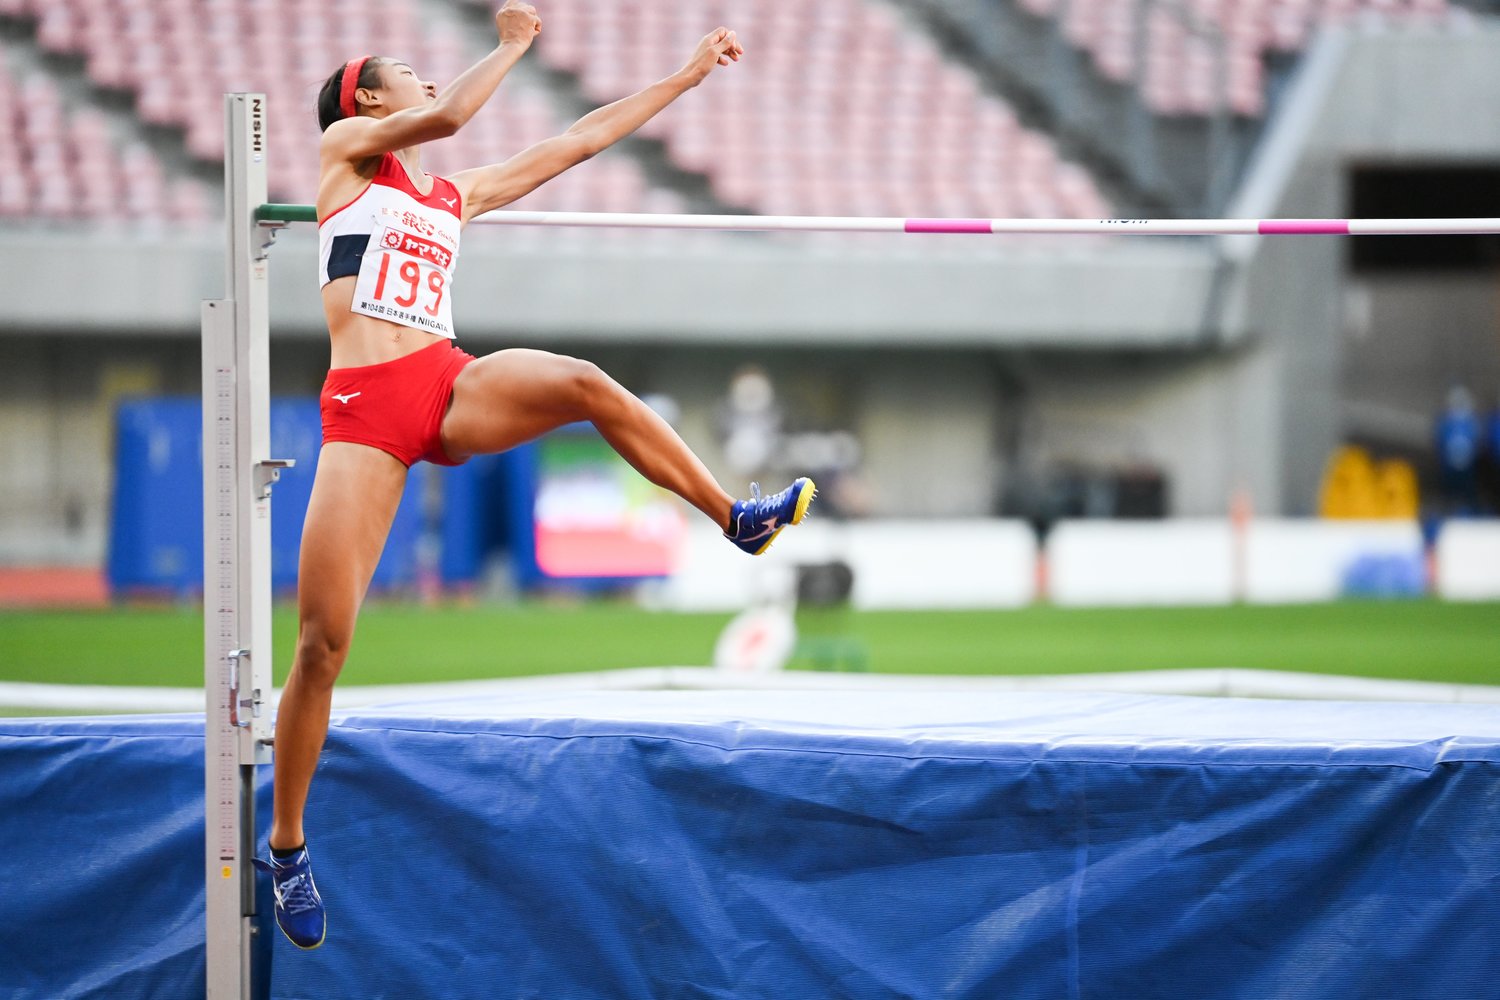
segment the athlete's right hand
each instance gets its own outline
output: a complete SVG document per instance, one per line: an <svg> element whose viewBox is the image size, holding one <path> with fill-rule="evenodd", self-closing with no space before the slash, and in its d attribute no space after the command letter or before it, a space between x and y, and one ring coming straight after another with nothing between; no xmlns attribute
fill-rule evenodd
<svg viewBox="0 0 1500 1000"><path fill-rule="evenodd" d="M495 20L501 43L528 46L541 30L541 22L536 10L531 4L514 0L508 0L495 16Z"/></svg>

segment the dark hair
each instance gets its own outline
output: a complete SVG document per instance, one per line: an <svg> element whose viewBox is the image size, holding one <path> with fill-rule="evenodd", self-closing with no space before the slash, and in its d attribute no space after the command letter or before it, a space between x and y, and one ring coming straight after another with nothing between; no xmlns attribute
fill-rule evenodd
<svg viewBox="0 0 1500 1000"><path fill-rule="evenodd" d="M325 82L320 90L317 102L317 111L321 131L325 131L333 123L345 117L339 103L346 66L341 66ZM382 84L379 70L385 60L380 57L369 57L361 67L356 87L368 89L378 89Z"/></svg>

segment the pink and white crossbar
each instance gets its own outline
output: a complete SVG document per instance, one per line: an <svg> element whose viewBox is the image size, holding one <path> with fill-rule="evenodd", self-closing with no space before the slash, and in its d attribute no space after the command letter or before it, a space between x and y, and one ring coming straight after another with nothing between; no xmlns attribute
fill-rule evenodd
<svg viewBox="0 0 1500 1000"><path fill-rule="evenodd" d="M724 215L517 211L501 209L476 218L474 222L518 226L647 228L690 230L865 232L898 232L924 234L1035 234L1080 235L1113 234L1180 236L1207 235L1459 235L1500 233L1500 218L1350 219L1207 219L1185 220L1124 219L997 219ZM277 227L291 223L317 221L312 205L267 203L255 209L254 218L261 226Z"/></svg>
<svg viewBox="0 0 1500 1000"><path fill-rule="evenodd" d="M1111 234L1187 236L1192 235L1453 235L1500 233L1500 218L1392 219L1205 219L1177 220L1127 219L1080 220L1070 219L976 219L817 217L732 215L689 215L511 211L501 210L476 218L476 222L506 225L764 231L893 232L932 234L1047 234L1064 235Z"/></svg>

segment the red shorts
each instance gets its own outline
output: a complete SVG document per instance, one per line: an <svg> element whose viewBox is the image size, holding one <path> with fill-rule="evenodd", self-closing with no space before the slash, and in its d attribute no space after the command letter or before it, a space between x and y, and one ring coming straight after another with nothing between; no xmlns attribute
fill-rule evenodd
<svg viewBox="0 0 1500 1000"><path fill-rule="evenodd" d="M329 370L320 398L324 443L348 442L366 445L387 452L408 466L422 460L441 465L461 465L447 456L441 445L441 425L451 400L453 384L459 372L475 358L445 339L394 361L373 365Z"/></svg>

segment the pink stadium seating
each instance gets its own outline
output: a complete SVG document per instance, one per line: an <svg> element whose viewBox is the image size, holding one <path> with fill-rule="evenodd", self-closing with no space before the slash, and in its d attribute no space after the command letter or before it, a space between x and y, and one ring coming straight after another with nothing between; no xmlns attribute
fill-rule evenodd
<svg viewBox="0 0 1500 1000"><path fill-rule="evenodd" d="M1 0L0 14L35 18L39 46L49 52L83 57L90 80L99 86L133 92L139 117L149 124L182 128L189 153L209 162L223 159L223 93L231 91L266 92L270 109L269 185L273 199L308 202L315 198L318 135L315 106L320 83L349 57L370 52L410 61L419 73L444 85L467 67L482 49L441 26L423 23L420 3L407 0ZM564 130L568 124L540 92L512 79L497 100L455 139L434 146L427 169L440 172L504 159L529 144ZM680 202L664 192L650 192L640 169L627 157L604 157L584 165L520 203L522 207L601 211L680 210ZM195 218L205 214L197 207L183 208L176 194L149 198ZM55 189L78 186L72 177L49 185L49 204L62 198ZM102 181L94 175L91 190L101 190Z"/></svg>
<svg viewBox="0 0 1500 1000"><path fill-rule="evenodd" d="M736 25L751 57L647 126L681 168L705 174L720 199L754 211L794 214L929 215L1104 215L1108 210L1085 171L1060 161L1049 139L1021 128L1005 104L982 93L971 76L947 63L934 45L883 7L860 0L825 0L810 6L736 5L749 22ZM0 14L33 17L42 50L81 57L94 84L133 93L142 122L183 129L187 151L206 162L222 158L222 93L233 90L261 90L270 97L270 185L272 198L308 202L315 196L317 135L314 106L319 83L348 56L364 52L396 55L442 85L464 70L484 42L460 38L447 26L425 22L414 0L2 0ZM21 138L43 170L0 191L5 212L109 218L167 213L194 218L209 215L200 200L169 189L159 166L144 149L117 151L101 121L83 114L69 126L53 102L26 116ZM700 36L728 13L723 2L685 5L667 0L632 0L604 5L558 0L547 7L546 28L535 58L577 75L588 97L599 104L618 98L677 69ZM427 168L438 173L504 158L568 126L545 94L512 78L497 101L455 138L432 148ZM632 158L599 157L519 202L517 207L590 211L680 211L681 200L669 192L651 190ZM859 39L841 62L816 57L830 36Z"/></svg>
<svg viewBox="0 0 1500 1000"><path fill-rule="evenodd" d="M1295 52L1306 46L1316 25L1372 16L1407 23L1441 18L1449 12L1448 0L1184 0L1175 14L1164 4L1155 4L1144 12L1140 0L1016 0L1022 8L1037 17L1057 20L1064 39L1087 54L1102 78L1120 83L1138 83L1147 106L1163 115L1205 115L1225 106L1238 115L1252 117L1265 113L1264 59L1269 55ZM1144 45L1137 43L1137 31L1145 30Z"/></svg>
<svg viewBox="0 0 1500 1000"><path fill-rule="evenodd" d="M0 133L15 140L0 143L0 218L80 219L158 225L164 222L193 224L214 216L205 187L193 181L168 182L156 156L140 144L121 147L111 135L106 122L98 113L85 109L69 113L52 79L44 73L32 73L21 79L0 57Z"/></svg>
<svg viewBox="0 0 1500 1000"><path fill-rule="evenodd" d="M575 76L589 100L604 104L674 71L705 32L723 21L737 29L748 57L646 126L643 133L664 143L675 165L706 177L720 200L756 212L782 214L1011 216L1104 216L1110 211L1086 170L1061 160L1050 138L1022 127L1006 104L985 92L893 7L871 0L823 0L809 4L660 0L548 0L543 36L531 58ZM183 129L187 151L206 162L223 157L222 93L233 90L263 90L271 100L270 185L273 199L312 201L316 183L316 94L321 81L350 55L368 52L401 57L442 86L469 65L488 39L468 39L424 16L420 0L0 0L0 16L32 19L41 50L82 58L92 83L132 93L142 122ZM1164 115L1204 115L1223 105L1246 117L1264 113L1266 56L1300 50L1318 23L1361 17L1416 19L1444 17L1449 0L1184 0L1177 16L1159 4L1139 19L1138 0L1015 0L1034 16L1052 19L1107 79L1138 86L1149 107ZM47 78L0 71L0 133L18 139L1 146L0 216L205 219L215 214L194 182L171 182L146 148L119 148L102 119L83 112L69 115ZM513 77L496 100L456 138L433 146L426 167L437 173L502 159L568 125L545 92ZM677 195L650 187L634 159L616 155L594 159L518 203L518 207L591 211L680 211Z"/></svg>
<svg viewBox="0 0 1500 1000"><path fill-rule="evenodd" d="M1060 161L1050 139L1022 128L1004 102L982 93L972 75L948 62L925 34L886 6L861 0L822 0L815 4L678 3L673 0L623 0L603 6L580 0L550 0L537 52L550 66L576 74L588 96L600 104L626 95L678 69L702 35L722 22L734 27L746 49L746 59L648 124L643 132L664 142L677 165L707 175L720 200L762 213L832 215L1107 216L1107 206L1085 171ZM830 40L843 39L848 51L829 59Z"/></svg>

